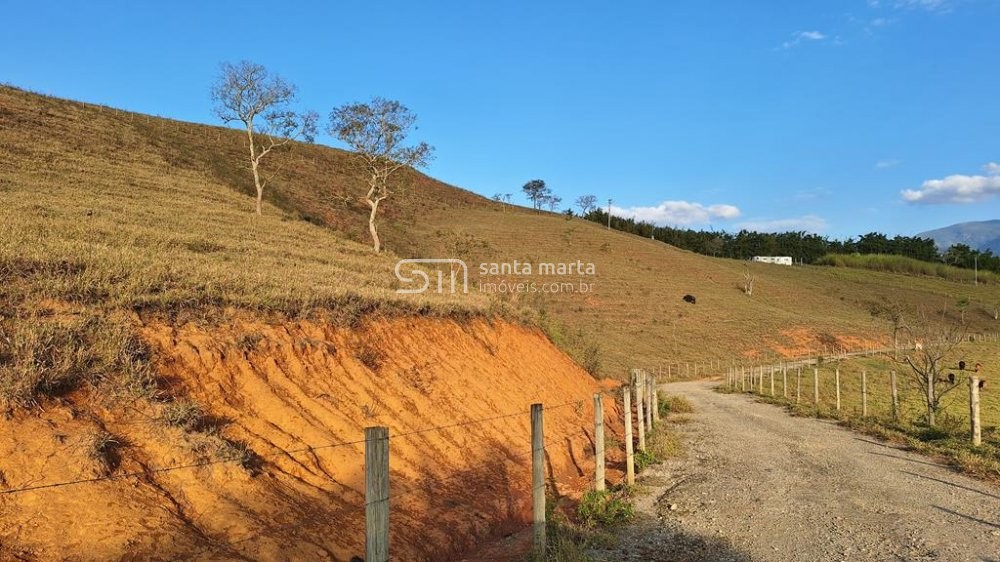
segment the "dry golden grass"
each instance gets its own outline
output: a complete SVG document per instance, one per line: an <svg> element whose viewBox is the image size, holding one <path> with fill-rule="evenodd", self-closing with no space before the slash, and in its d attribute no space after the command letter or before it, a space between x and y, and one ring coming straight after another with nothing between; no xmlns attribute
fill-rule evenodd
<svg viewBox="0 0 1000 562"><path fill-rule="evenodd" d="M620 377L633 367L655 368L666 363L812 353L826 346L851 346L885 338L886 327L868 313L873 302L896 301L912 312L951 309L960 297L972 300L966 315L973 330L996 330L991 307L1000 300L1000 286L976 286L939 279L841 268L750 265L758 280L752 298L741 293L744 262L701 256L646 239L607 230L591 222L517 208L506 211L491 201L409 170L399 177L397 196L387 201L381 229L392 254L375 257L368 251L365 214L360 185L341 150L298 144L263 163L269 181L263 218L250 214L252 183L244 162L244 141L238 131L143 116L0 88L0 141L13 149L0 166L0 197L4 202L0 232L0 276L18 286L0 300L8 310L29 294L32 302L51 300L131 310L199 311L227 306L295 314L319 311L348 322L374 311L448 315L535 308L539 322L559 345L595 374ZM598 275L559 280L593 282L593 293L476 295L479 262L525 262L592 262ZM396 257L460 258L469 263L473 289L469 296L400 297L392 270ZM687 292L699 298L696 306L680 300Z"/></svg>
<svg viewBox="0 0 1000 562"><path fill-rule="evenodd" d="M959 318L955 304L960 297L969 297L972 303L965 315L973 331L1000 329L1000 324L992 318L992 304L1000 299L1000 287L965 284L934 278L819 266L780 266L706 257L631 235L607 230L588 221L521 209L505 213L497 208L432 213L413 227L417 255L455 255L473 264L517 259L522 262L593 262L597 269L595 279L572 277L568 280L594 282L594 293L533 294L507 298L505 302L538 308L554 340L580 359L591 346L599 346L603 374L622 377L635 365L652 369L670 362L759 358L815 354L828 346L855 348L867 342L887 342L888 326L869 312L874 303L897 302L910 313L948 310L947 319ZM749 266L757 279L752 297L741 291L744 268ZM695 306L681 301L686 293L698 297Z"/></svg>
<svg viewBox="0 0 1000 562"><path fill-rule="evenodd" d="M249 199L198 167L167 158L150 136L145 118L0 88L0 145L12 148L0 165L0 409L34 405L38 396L56 396L86 383L117 382L106 386L109 393L150 393L143 358L129 347L140 314L184 315L202 319L232 308L295 316L318 314L337 323L352 323L372 313L457 316L488 313L489 301L478 296L397 295L393 255L375 256L368 247L270 205L261 218L250 213Z"/></svg>

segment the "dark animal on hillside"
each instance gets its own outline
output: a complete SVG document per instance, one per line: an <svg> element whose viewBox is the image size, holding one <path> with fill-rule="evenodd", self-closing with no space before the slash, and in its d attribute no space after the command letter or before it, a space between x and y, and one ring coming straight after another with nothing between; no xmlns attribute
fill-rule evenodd
<svg viewBox="0 0 1000 562"><path fill-rule="evenodd" d="M691 304L696 304L696 297L692 295L688 294L687 294L683 296L683 300Z"/></svg>

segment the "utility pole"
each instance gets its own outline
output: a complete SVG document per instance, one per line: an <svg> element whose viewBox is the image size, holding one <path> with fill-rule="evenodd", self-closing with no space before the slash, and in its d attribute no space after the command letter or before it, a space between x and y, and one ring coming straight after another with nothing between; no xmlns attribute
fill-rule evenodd
<svg viewBox="0 0 1000 562"><path fill-rule="evenodd" d="M608 200L608 222L607 227L609 231L611 228L611 210L612 200L610 197Z"/></svg>

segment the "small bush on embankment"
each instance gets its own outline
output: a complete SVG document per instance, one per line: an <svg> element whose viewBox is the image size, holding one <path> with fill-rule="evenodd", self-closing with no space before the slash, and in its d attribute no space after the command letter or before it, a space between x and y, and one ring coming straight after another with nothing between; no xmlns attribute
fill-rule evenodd
<svg viewBox="0 0 1000 562"><path fill-rule="evenodd" d="M15 408L28 408L36 406L46 399L59 397L84 385L100 390L106 398L150 398L156 393L155 377L149 362L149 351L126 322L114 317L100 317L79 313L65 318L33 317L24 320L0 318L0 410L8 412Z"/></svg>
<svg viewBox="0 0 1000 562"><path fill-rule="evenodd" d="M659 416L665 417L672 413L675 414L692 413L694 410L690 402L684 396L669 395L662 398L659 403Z"/></svg>
<svg viewBox="0 0 1000 562"><path fill-rule="evenodd" d="M620 525L629 521L634 517L634 508L626 488L620 486L609 490L593 490L586 492L581 500L578 511L581 522L588 527Z"/></svg>

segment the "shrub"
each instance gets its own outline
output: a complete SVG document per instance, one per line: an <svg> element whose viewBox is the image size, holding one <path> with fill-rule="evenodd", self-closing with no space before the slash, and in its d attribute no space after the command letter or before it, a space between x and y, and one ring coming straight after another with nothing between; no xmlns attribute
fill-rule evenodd
<svg viewBox="0 0 1000 562"><path fill-rule="evenodd" d="M205 426L205 414L201 407L193 401L186 399L181 399L165 404L160 418L169 425L181 428L187 431L197 431L201 429Z"/></svg>
<svg viewBox="0 0 1000 562"><path fill-rule="evenodd" d="M659 413L662 418L671 413L691 413L694 411L692 405L685 397L671 395L669 396L662 397L659 403Z"/></svg>
<svg viewBox="0 0 1000 562"><path fill-rule="evenodd" d="M591 344L584 348L580 355L580 364L588 373L595 377L598 377L601 371L601 354L599 346L595 344Z"/></svg>
<svg viewBox="0 0 1000 562"><path fill-rule="evenodd" d="M88 436L85 444L87 456L99 466L98 474L102 476L107 476L113 473L120 465L121 459L120 450L125 447L126 443L124 439L116 436L105 430L101 429Z"/></svg>
<svg viewBox="0 0 1000 562"><path fill-rule="evenodd" d="M364 365L373 371L379 370L384 360L384 354L377 348L370 346L365 346L357 355L357 359Z"/></svg>
<svg viewBox="0 0 1000 562"><path fill-rule="evenodd" d="M634 458L635 469L636 473L640 473L647 467L657 463L659 461L652 448L647 446L647 450L639 450L635 451Z"/></svg>
<svg viewBox="0 0 1000 562"><path fill-rule="evenodd" d="M610 526L622 524L630 520L634 515L634 507L627 497L622 492L602 491L591 490L585 493L582 498L578 510L581 521L588 526Z"/></svg>

